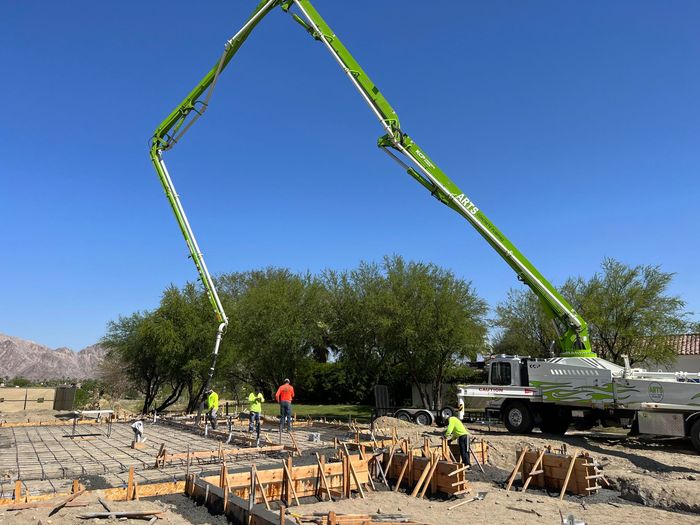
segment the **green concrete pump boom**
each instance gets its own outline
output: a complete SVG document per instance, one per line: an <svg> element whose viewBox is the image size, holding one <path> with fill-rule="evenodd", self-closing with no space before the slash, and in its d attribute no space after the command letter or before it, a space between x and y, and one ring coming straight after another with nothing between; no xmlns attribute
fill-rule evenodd
<svg viewBox="0 0 700 525"><path fill-rule="evenodd" d="M321 42L332 55L378 119L386 133L378 141L378 146L405 169L407 173L427 189L438 200L465 218L512 268L520 279L537 295L547 314L552 319L557 331L562 356L594 357L590 344L586 322L563 297L485 215L401 128L396 113L382 94L308 0L262 0L242 28L225 45L223 54L201 81L157 128L151 142L150 155L184 237L203 284L218 318L219 325L207 387L211 381L221 338L228 322L214 285L163 160L162 153L173 147L207 108L218 77L261 19L277 6L289 14L315 39ZM295 6L299 9L300 15L290 11Z"/></svg>

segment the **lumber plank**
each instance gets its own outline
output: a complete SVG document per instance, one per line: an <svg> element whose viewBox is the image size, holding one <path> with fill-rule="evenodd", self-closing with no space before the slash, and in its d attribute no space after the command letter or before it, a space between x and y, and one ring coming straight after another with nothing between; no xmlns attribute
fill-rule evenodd
<svg viewBox="0 0 700 525"><path fill-rule="evenodd" d="M537 467L541 465L546 449L543 447L534 466L524 483L522 490L522 493L526 491L535 474L532 473L536 471Z"/></svg>
<svg viewBox="0 0 700 525"><path fill-rule="evenodd" d="M427 477L431 466L430 463L427 463L420 476L411 494L412 497L416 497L423 483Z"/></svg>
<svg viewBox="0 0 700 525"><path fill-rule="evenodd" d="M50 517L57 513L59 511L67 504L84 493L86 489L84 489L76 493L72 494L60 502L52 508L48 515Z"/></svg>
<svg viewBox="0 0 700 525"><path fill-rule="evenodd" d="M524 448L521 452L511 475L507 483L506 492L509 491L513 483L518 472L528 450Z"/></svg>
<svg viewBox="0 0 700 525"><path fill-rule="evenodd" d="M566 477L563 483L559 499L563 500L570 478L574 468L578 451L574 450L571 458Z"/></svg>

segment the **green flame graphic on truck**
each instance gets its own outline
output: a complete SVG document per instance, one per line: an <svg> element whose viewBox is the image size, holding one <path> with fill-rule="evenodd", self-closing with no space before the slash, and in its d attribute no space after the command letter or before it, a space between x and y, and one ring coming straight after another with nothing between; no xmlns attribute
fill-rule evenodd
<svg viewBox="0 0 700 525"><path fill-rule="evenodd" d="M574 386L570 383L566 383L539 381L531 381L530 384L541 389L543 399L547 401L614 401L615 399L613 392L614 383L608 383L604 386L582 385L578 386ZM624 400L629 398L632 392L639 392L638 388L624 386L618 384L616 388L617 396L617 400Z"/></svg>

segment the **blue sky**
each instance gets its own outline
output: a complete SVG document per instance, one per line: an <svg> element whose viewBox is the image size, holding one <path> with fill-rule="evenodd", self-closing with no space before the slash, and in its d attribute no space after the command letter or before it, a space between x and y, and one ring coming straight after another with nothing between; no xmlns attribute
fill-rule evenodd
<svg viewBox="0 0 700 525"><path fill-rule="evenodd" d="M315 5L399 113L403 127L554 285L578 274L590 278L606 255L630 264L658 264L677 275L671 292L681 295L691 311L700 312L699 244L700 139L700 6L697 2L595 1L397 2L316 0ZM155 127L206 73L257 2L239 1L192 3L169 0L148 2L4 2L0 19L0 93L4 102L0 127L0 214L4 248L0 263L0 332L54 346L83 347L100 339L111 318L156 306L163 288L197 277L147 154L147 142ZM382 129L324 48L277 9L256 30L219 81L210 110L166 159L212 273L282 265L297 271L347 268L394 253L416 260L432 261L471 281L492 306L518 285L512 272L462 218L433 199L374 146Z"/></svg>

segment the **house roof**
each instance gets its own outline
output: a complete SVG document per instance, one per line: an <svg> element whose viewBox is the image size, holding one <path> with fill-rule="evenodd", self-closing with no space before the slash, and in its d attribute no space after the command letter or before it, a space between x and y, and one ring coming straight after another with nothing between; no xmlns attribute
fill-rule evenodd
<svg viewBox="0 0 700 525"><path fill-rule="evenodd" d="M674 347L678 355L700 355L700 333L691 333L687 334L673 335L668 336L671 343Z"/></svg>

